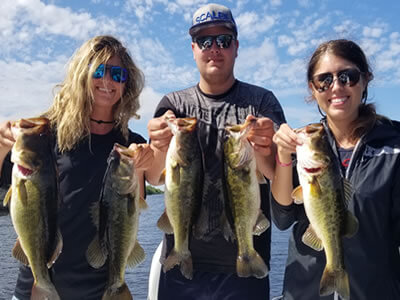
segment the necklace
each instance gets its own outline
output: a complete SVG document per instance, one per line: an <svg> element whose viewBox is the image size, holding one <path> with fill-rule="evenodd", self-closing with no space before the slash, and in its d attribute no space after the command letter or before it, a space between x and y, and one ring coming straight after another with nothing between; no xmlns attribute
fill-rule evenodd
<svg viewBox="0 0 400 300"><path fill-rule="evenodd" d="M98 120L90 118L90 121L97 122L95 123L102 124L114 124L115 122L115 120L111 121L108 121Z"/></svg>

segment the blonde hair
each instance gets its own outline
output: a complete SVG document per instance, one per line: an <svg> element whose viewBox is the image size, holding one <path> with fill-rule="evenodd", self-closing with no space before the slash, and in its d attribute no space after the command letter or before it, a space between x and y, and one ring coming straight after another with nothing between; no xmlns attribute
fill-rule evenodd
<svg viewBox="0 0 400 300"><path fill-rule="evenodd" d="M92 75L99 64L106 63L111 57L116 56L120 58L122 66L128 71L128 78L125 84L124 92L120 99L113 107L113 112L115 123L114 127L118 128L126 140L128 137L128 122L131 117L139 118L137 111L140 107L138 99L144 85L144 76L132 59L126 48L115 38L111 36L96 36L83 44L71 58L68 65L67 74L63 82L57 86L60 91L55 95L53 103L49 109L44 115L50 120L52 126L57 133L57 141L60 152L71 150L82 140L86 137L90 136L90 117L92 110L93 101L92 84L93 84Z"/></svg>

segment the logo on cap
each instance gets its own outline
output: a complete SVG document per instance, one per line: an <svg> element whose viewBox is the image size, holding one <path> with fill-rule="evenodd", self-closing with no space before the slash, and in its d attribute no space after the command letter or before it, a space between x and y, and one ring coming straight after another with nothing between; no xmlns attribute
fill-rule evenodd
<svg viewBox="0 0 400 300"><path fill-rule="evenodd" d="M204 13L199 16L197 16L195 20L196 24L202 23L205 22L218 20L225 21L231 21L230 15L227 13L212 11L210 12Z"/></svg>

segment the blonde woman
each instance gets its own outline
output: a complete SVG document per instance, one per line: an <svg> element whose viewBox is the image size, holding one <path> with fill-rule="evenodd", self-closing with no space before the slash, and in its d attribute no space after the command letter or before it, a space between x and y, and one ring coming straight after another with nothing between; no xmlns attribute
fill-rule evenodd
<svg viewBox="0 0 400 300"><path fill-rule="evenodd" d="M116 38L109 36L96 36L83 44L71 58L65 80L59 86L59 90L50 109L42 115L49 118L54 134L54 150L59 171L61 202L58 219L64 243L62 252L51 270L52 279L61 298L66 299L100 299L103 294L107 279L107 264L99 269L93 269L86 260L85 253L89 243L93 239L96 229L92 223L89 211L92 203L98 200L103 178L107 164L107 158L115 142L132 147L139 143L146 143L144 138L128 129L128 122L131 117L138 117L137 112L139 105L138 98L144 83L144 76L133 61L126 48ZM0 184L4 186L10 183L10 171L11 165L9 153L14 141L9 121L0 125ZM30 299L33 280L31 270L27 267L21 265L15 290L14 298L21 300ZM153 156L151 149L147 147L145 153L137 163L139 177L142 181L141 192L144 197L144 170L151 164Z"/></svg>

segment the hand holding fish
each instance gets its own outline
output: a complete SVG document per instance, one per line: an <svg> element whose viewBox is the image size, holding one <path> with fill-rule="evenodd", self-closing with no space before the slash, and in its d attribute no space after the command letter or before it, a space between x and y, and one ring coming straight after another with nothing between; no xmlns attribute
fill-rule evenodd
<svg viewBox="0 0 400 300"><path fill-rule="evenodd" d="M288 161L290 158L290 154L296 152L296 146L302 144L301 140L300 140L295 132L288 124L284 123L280 127L273 137L273 141L277 146L277 150L279 157L282 161Z"/></svg>
<svg viewBox="0 0 400 300"><path fill-rule="evenodd" d="M169 144L172 137L172 133L170 129L167 124L166 119L171 118L175 118L174 114L170 109L161 116L157 118L154 118L150 120L147 127L150 140L151 140L151 145L158 150L165 153L168 149Z"/></svg>
<svg viewBox="0 0 400 300"><path fill-rule="evenodd" d="M254 151L264 156L267 156L271 154L271 150L272 138L274 134L273 121L265 117L261 118L257 118L251 115L247 115L246 121L249 121L253 119L257 119L255 126L251 130L248 136L248 139L253 147Z"/></svg>
<svg viewBox="0 0 400 300"><path fill-rule="evenodd" d="M135 170L145 170L151 167L152 164L154 160L154 152L150 145L148 144L136 144L134 143L129 146L129 149L137 153L138 154L133 157L134 162Z"/></svg>

